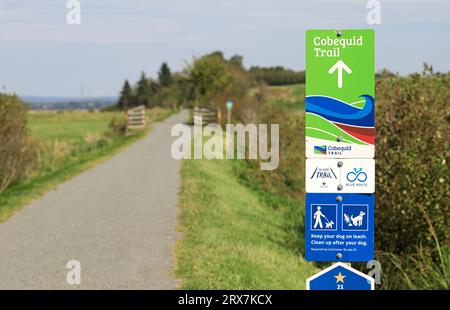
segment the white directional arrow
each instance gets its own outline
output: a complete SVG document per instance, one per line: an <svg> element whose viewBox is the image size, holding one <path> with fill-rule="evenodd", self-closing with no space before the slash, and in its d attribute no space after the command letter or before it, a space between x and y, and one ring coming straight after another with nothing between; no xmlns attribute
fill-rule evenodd
<svg viewBox="0 0 450 310"><path fill-rule="evenodd" d="M338 88L342 88L343 86L343 70L344 70L349 74L353 73L352 72L352 70L341 60L339 60L328 72L329 74L333 74L337 69L338 71Z"/></svg>

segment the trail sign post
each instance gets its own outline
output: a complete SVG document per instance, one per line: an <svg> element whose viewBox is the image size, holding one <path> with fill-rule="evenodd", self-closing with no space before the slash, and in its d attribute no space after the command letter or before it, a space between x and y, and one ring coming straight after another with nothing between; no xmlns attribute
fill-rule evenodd
<svg viewBox="0 0 450 310"><path fill-rule="evenodd" d="M342 263L336 263L313 276L307 279L307 290L374 290L374 279Z"/></svg>
<svg viewBox="0 0 450 310"><path fill-rule="evenodd" d="M367 276L341 263L344 262L365 262L373 259L374 252L375 164L374 158L375 152L375 42L374 30L307 30L306 35L306 70L307 74L306 87L306 174L305 178L306 188L305 254L307 261L339 262L307 280L307 289L343 290L350 289L374 289L374 280Z"/></svg>

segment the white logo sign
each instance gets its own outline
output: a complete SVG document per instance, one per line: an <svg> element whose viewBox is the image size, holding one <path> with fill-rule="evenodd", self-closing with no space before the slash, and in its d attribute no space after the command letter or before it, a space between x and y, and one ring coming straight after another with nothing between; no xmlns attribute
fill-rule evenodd
<svg viewBox="0 0 450 310"><path fill-rule="evenodd" d="M373 193L375 190L375 161L372 159L307 159L306 164L306 192L311 193Z"/></svg>

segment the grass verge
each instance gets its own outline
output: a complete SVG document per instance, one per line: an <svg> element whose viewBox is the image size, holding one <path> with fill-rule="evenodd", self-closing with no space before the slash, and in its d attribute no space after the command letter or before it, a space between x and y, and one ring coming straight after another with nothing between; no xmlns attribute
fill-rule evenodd
<svg viewBox="0 0 450 310"><path fill-rule="evenodd" d="M303 206L286 201L282 196L267 195L259 189L240 177L249 168L244 161L224 161L192 160L182 162L182 185L180 197L180 227L183 237L178 243L176 249L177 264L176 273L182 281L182 289L305 289L305 279L318 271L315 267L304 260L301 254L303 233L298 224L302 219ZM273 205L284 205L274 209ZM279 200L274 204L274 200Z"/></svg>

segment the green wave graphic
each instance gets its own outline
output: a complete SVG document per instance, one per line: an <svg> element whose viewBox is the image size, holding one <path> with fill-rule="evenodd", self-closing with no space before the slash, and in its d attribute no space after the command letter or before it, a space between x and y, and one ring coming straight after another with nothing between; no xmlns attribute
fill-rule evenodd
<svg viewBox="0 0 450 310"><path fill-rule="evenodd" d="M322 139L332 141L336 141L336 137L340 136L345 140L342 142L346 142L352 144L367 145L367 144L355 138L336 126L332 123L325 119L315 114L307 113L306 122L306 136L309 137Z"/></svg>

